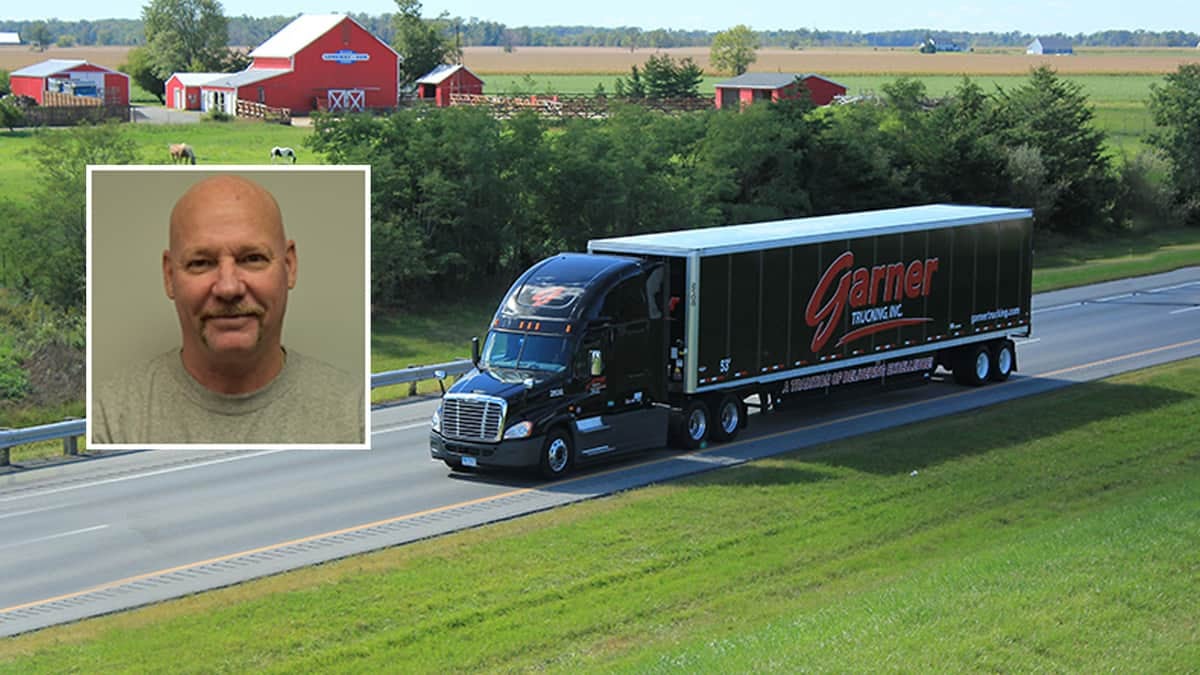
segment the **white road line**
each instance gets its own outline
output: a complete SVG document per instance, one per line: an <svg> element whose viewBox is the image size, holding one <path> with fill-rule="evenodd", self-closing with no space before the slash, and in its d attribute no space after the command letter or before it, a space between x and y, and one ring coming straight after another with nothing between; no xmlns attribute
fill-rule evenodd
<svg viewBox="0 0 1200 675"><path fill-rule="evenodd" d="M1101 303L1106 302L1133 297L1136 293L1130 292L1122 294L1093 300L1091 302Z"/></svg>
<svg viewBox="0 0 1200 675"><path fill-rule="evenodd" d="M0 546L0 550L57 539L104 529L108 528L109 524L105 524L72 531L45 536L33 539L16 542L11 542Z"/></svg>
<svg viewBox="0 0 1200 675"><path fill-rule="evenodd" d="M1051 307L1035 309L1032 313L1036 314L1061 310L1079 307L1084 305L1084 302L1076 302L1063 305L1051 306Z"/></svg>
<svg viewBox="0 0 1200 675"><path fill-rule="evenodd" d="M1157 293L1170 291L1200 285L1200 281L1192 281L1171 286L1156 288L1144 292L1148 293Z"/></svg>
<svg viewBox="0 0 1200 675"><path fill-rule="evenodd" d="M0 514L0 519L22 516L37 513L65 508L73 505L68 505L64 504L55 506L19 511L8 513Z"/></svg>
<svg viewBox="0 0 1200 675"><path fill-rule="evenodd" d="M1177 315L1189 312L1200 310L1200 305L1197 305L1189 307L1180 309L1169 312L1170 315Z"/></svg>
<svg viewBox="0 0 1200 675"><path fill-rule="evenodd" d="M148 477L167 474L175 472L247 459L288 451L288 449L275 449L264 451L181 466L118 477L85 483L65 486L58 488L0 498L0 503L15 501L28 498L39 497L92 487Z"/></svg>
<svg viewBox="0 0 1200 675"><path fill-rule="evenodd" d="M1034 344L1040 342L1043 338L1031 338L1027 339L1020 339L1013 341L1018 345L1023 345Z"/></svg>

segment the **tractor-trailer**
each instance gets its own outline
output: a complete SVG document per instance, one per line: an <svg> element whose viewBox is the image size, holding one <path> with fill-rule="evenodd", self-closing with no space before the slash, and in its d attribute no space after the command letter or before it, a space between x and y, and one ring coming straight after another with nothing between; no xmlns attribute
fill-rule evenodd
<svg viewBox="0 0 1200 675"><path fill-rule="evenodd" d="M431 456L456 470L483 467L536 467L548 478L563 476L576 466L618 454L673 445L689 449L735 438L748 422L748 405L767 407L805 394L824 393L853 384L927 381L940 365L969 386L1007 379L1017 366L1013 336L1028 336L1031 328L1032 212L1027 209L937 204L836 215L592 240L586 254L564 253L538 262L515 281L498 307L482 346L473 340L473 369L448 388L431 423Z"/></svg>

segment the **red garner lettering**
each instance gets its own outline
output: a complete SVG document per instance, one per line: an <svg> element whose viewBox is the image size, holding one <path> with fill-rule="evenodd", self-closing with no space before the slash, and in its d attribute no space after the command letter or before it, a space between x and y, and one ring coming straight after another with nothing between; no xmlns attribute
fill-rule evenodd
<svg viewBox="0 0 1200 675"><path fill-rule="evenodd" d="M855 309L926 296L930 293L932 276L938 270L939 258L916 259L906 265L901 262L854 269L854 254L848 250L832 262L820 279L806 307L805 318L807 325L815 329L811 345L813 353L819 353L829 341L848 304ZM845 335L836 344L840 346L874 333L903 326L927 322L928 318L891 320L861 328Z"/></svg>

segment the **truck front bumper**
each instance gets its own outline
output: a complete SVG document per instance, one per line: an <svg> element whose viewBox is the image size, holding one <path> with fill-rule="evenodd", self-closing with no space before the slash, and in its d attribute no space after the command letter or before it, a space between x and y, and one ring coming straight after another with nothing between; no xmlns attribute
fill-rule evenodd
<svg viewBox="0 0 1200 675"><path fill-rule="evenodd" d="M477 467L532 467L539 465L539 457L543 439L539 437L515 440L506 440L499 443L482 443L444 438L441 434L431 431L430 436L431 457L458 466L462 465L464 456L475 460Z"/></svg>

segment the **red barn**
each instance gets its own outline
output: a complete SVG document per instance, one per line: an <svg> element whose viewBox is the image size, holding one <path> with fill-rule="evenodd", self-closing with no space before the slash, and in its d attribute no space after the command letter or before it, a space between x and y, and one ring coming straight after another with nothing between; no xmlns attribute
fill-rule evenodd
<svg viewBox="0 0 1200 675"><path fill-rule="evenodd" d="M165 82L165 99L167 107L182 110L198 110L202 109L201 87L206 83L229 75L221 73L175 73Z"/></svg>
<svg viewBox="0 0 1200 675"><path fill-rule="evenodd" d="M747 73L715 85L716 107L722 108L746 105L759 100L776 101L797 97L800 93L797 80L802 81L807 87L814 103L819 106L829 104L836 96L845 95L847 90L845 86L817 74L773 73Z"/></svg>
<svg viewBox="0 0 1200 675"><path fill-rule="evenodd" d="M438 66L417 81L419 98L428 100L433 99L437 107L446 107L451 105L451 94L464 94L483 95L483 81L463 65L449 65L443 64Z"/></svg>
<svg viewBox="0 0 1200 675"><path fill-rule="evenodd" d="M167 102L174 108L188 108L193 92L198 98L199 110L220 109L235 115L237 99L255 102L303 114L316 109L339 110L387 109L395 107L398 93L399 59L397 52L350 17L335 15L301 15L250 53L252 62L249 68L238 73L210 75L175 73L168 82Z"/></svg>
<svg viewBox="0 0 1200 675"><path fill-rule="evenodd" d="M50 59L12 72L10 76L11 93L33 97L39 104L44 104L45 92L57 92L102 99L106 105L129 105L129 75L81 60Z"/></svg>

